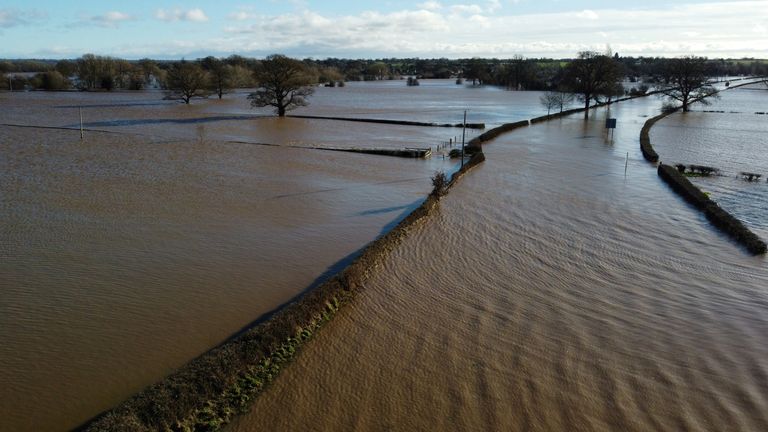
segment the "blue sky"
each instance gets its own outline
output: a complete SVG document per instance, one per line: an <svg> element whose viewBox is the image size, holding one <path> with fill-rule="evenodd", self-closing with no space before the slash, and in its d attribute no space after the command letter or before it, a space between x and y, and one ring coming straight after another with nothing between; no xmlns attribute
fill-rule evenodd
<svg viewBox="0 0 768 432"><path fill-rule="evenodd" d="M135 0L131 2L103 0L55 1L3 0L0 4L0 58L72 58L89 53L133 59L144 57L176 59L236 54L259 57L274 53L316 58L337 57L373 58L388 57L508 57L519 54L529 57L569 57L584 49L605 50L609 45L614 52L626 55L657 55L670 56L693 54L714 57L747 57L768 58L768 0L748 1L676 1L645 0L641 3L600 0L586 1L549 0L385 1L276 1L193 1Z"/></svg>

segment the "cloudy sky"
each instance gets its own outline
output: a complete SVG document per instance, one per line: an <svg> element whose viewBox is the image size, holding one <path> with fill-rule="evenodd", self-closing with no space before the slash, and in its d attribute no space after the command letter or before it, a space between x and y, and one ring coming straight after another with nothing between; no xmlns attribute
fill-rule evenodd
<svg viewBox="0 0 768 432"><path fill-rule="evenodd" d="M403 57L435 58L494 57L504 58L519 54L529 57L569 57L584 49L605 50L607 46L622 55L672 55L693 54L714 57L745 57L768 58L768 0L746 1L708 0L646 0L639 2L596 0L582 1L560 0L504 0L346 1L326 0L198 1L134 0L130 2L105 0L3 0L0 4L0 58L71 58L90 53L133 59L144 57L176 59L236 54L259 57L273 53L282 53L297 57L337 57L360 58Z"/></svg>

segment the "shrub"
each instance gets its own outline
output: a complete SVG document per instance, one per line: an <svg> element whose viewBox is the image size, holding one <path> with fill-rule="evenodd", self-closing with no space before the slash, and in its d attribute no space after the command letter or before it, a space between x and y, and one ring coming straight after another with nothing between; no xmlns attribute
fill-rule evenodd
<svg viewBox="0 0 768 432"><path fill-rule="evenodd" d="M629 92L630 97L631 96L641 96L646 95L649 89L648 85L642 84L641 85L636 88L637 87L632 87Z"/></svg>
<svg viewBox="0 0 768 432"><path fill-rule="evenodd" d="M431 195L439 198L443 196L447 193L448 181L446 174L442 171L436 171L431 180L432 180L433 189Z"/></svg>
<svg viewBox="0 0 768 432"><path fill-rule="evenodd" d="M673 104L669 103L664 103L661 109L662 113L666 114L670 114L676 112L679 108L679 107Z"/></svg>
<svg viewBox="0 0 768 432"><path fill-rule="evenodd" d="M70 87L69 81L60 73L56 71L50 71L37 74L32 80L32 84L34 88L44 90L51 91L64 90Z"/></svg>

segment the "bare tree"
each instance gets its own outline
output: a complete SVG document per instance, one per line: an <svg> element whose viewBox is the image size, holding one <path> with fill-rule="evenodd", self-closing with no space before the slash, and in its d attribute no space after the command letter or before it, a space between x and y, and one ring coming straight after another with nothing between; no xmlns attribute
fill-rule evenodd
<svg viewBox="0 0 768 432"><path fill-rule="evenodd" d="M261 107L272 106L280 117L284 117L287 111L308 104L307 98L314 93L314 89L311 85L312 81L305 66L302 62L277 54L269 56L258 65L255 71L254 76L259 86L258 90L248 96L252 107Z"/></svg>
<svg viewBox="0 0 768 432"><path fill-rule="evenodd" d="M570 93L562 92L557 92L557 103L558 101L557 107L559 108L559 112L563 112L564 108L574 102L574 95Z"/></svg>
<svg viewBox="0 0 768 432"><path fill-rule="evenodd" d="M480 58L475 57L469 60L466 65L463 71L463 77L466 79L471 79L473 86L479 83L481 85L487 80L488 74L486 61Z"/></svg>
<svg viewBox="0 0 768 432"><path fill-rule="evenodd" d="M592 51L579 52L578 58L570 62L566 68L564 80L565 86L585 104L585 120L589 115L590 102L594 99L598 104L602 95L610 94L612 89L621 78L621 70L617 62L611 57Z"/></svg>
<svg viewBox="0 0 768 432"><path fill-rule="evenodd" d="M670 59L665 62L665 68L667 80L670 87L662 90L662 94L668 98L682 103L683 112L688 112L690 103L699 102L707 106L710 102L703 98L717 94L716 90L708 84L708 78L706 61L705 57L686 56L681 58Z"/></svg>
<svg viewBox="0 0 768 432"><path fill-rule="evenodd" d="M384 62L378 62L373 63L366 68L366 79L375 80L384 80L387 75L389 68Z"/></svg>
<svg viewBox="0 0 768 432"><path fill-rule="evenodd" d="M206 89L208 82L208 77L206 73L199 64L183 60L172 64L168 72L166 80L166 99L181 100L186 104L190 104L190 99L198 97L203 98L208 97L208 92Z"/></svg>
<svg viewBox="0 0 768 432"><path fill-rule="evenodd" d="M549 115L552 109L559 109L559 112L563 112L564 108L568 105L573 102L574 98L573 94L562 92L550 91L541 96L540 99L541 104L547 109L547 115Z"/></svg>
<svg viewBox="0 0 768 432"><path fill-rule="evenodd" d="M521 55L515 54L511 60L507 72L507 86L512 89L517 90L524 90L532 80L533 74L533 64Z"/></svg>
<svg viewBox="0 0 768 432"><path fill-rule="evenodd" d="M161 76L160 70L161 71L155 61L147 58L143 58L138 61L139 66L145 86L149 86L153 85L153 77L156 82Z"/></svg>
<svg viewBox="0 0 768 432"><path fill-rule="evenodd" d="M547 115L550 115L552 109L556 108L558 105L560 97L558 92L548 92L541 96L540 97L540 102L547 110Z"/></svg>
<svg viewBox="0 0 768 432"><path fill-rule="evenodd" d="M108 90L112 90L115 85L115 77L116 73L115 66L115 59L110 57L98 56L91 54L86 54L76 60L77 68L77 73L80 83L80 87L88 90L101 88Z"/></svg>
<svg viewBox="0 0 768 432"><path fill-rule="evenodd" d="M211 56L201 59L201 64L204 70L208 72L210 79L210 87L213 92L217 94L219 99L222 99L224 93L227 93L232 87L232 83L233 67L229 65L222 60Z"/></svg>

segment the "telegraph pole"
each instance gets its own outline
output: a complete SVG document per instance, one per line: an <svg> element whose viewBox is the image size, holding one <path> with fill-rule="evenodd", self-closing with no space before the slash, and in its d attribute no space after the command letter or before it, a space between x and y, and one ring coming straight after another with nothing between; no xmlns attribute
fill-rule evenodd
<svg viewBox="0 0 768 432"><path fill-rule="evenodd" d="M467 112L468 111L464 110L464 115L463 126L462 135L461 156L461 167L463 170L464 162L464 152L465 140L466 120Z"/></svg>

